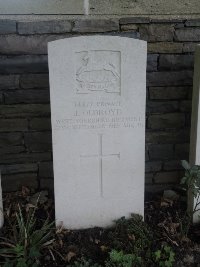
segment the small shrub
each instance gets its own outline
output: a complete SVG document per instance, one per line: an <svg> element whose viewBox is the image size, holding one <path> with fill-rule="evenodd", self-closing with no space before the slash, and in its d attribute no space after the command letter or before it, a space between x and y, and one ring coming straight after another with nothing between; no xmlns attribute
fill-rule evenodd
<svg viewBox="0 0 200 267"><path fill-rule="evenodd" d="M102 267L102 266L96 263L94 263L90 260L87 260L83 258L78 261L76 261L72 264L74 265L69 265L69 267Z"/></svg>
<svg viewBox="0 0 200 267"><path fill-rule="evenodd" d="M180 221L181 231L181 235L187 237L188 233L191 223L192 218L194 214L195 213L200 210L200 166L195 165L191 167L189 163L187 161L183 160L182 163L183 168L185 169L185 173L183 178L181 180L181 186L182 184L184 190L186 190L187 195L189 194L193 196L193 198L196 198L196 203L192 211L186 211L183 217Z"/></svg>
<svg viewBox="0 0 200 267"><path fill-rule="evenodd" d="M173 265L174 260L175 262L175 254L172 249L172 248L168 246L164 246L161 250L158 250L153 253L153 257L154 257L156 263L158 263L159 267L172 267Z"/></svg>
<svg viewBox="0 0 200 267"><path fill-rule="evenodd" d="M181 180L181 184L185 186L186 190L191 192L196 199L200 193L200 166L195 165L191 167L189 163L187 161L183 160L182 162L182 166L183 166L185 170L185 174L183 178ZM198 209L200 204L200 200L196 202L196 207L194 207L194 213Z"/></svg>
<svg viewBox="0 0 200 267"><path fill-rule="evenodd" d="M47 219L38 230L37 227L37 221L35 215L36 208L30 208L27 217L23 215L20 206L19 210L16 214L16 223L12 227L12 238L10 239L4 238L0 238L1 242L0 243L0 256L4 259L4 263L3 267L35 267L39 266L39 258L42 256L41 251L46 247L51 244L54 240L52 238L52 228L55 223L49 223Z"/></svg>
<svg viewBox="0 0 200 267"><path fill-rule="evenodd" d="M114 231L110 232L109 237L111 240L112 245L114 249L118 250L122 250L128 253L134 253L138 251L143 251L147 248L151 246L151 243L153 239L153 234L149 229L149 228L144 222L141 215L134 214L130 217L132 218L127 219L123 217L116 221L116 225Z"/></svg>
<svg viewBox="0 0 200 267"><path fill-rule="evenodd" d="M141 258L134 254L124 254L124 252L123 251L119 251L113 250L110 253L110 258L105 264L106 267L128 267L141 266Z"/></svg>

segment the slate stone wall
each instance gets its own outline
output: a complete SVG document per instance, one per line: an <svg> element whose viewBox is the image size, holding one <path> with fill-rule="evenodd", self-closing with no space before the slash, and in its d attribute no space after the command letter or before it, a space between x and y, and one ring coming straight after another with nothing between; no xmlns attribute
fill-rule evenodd
<svg viewBox="0 0 200 267"><path fill-rule="evenodd" d="M186 20L180 19L168 20L130 17L118 19L104 19L37 21L24 22L8 20L0 21L0 168L2 172L3 190L8 191L17 190L22 184L36 188L53 188L51 125L50 120L50 105L47 56L47 42L58 39L82 34L105 33L119 34L126 36L139 38L148 41L146 126L146 191L154 191L173 186L178 183L182 174L180 163L180 159L188 159L192 87L193 68L194 60L193 54L195 46L200 40L200 20Z"/></svg>

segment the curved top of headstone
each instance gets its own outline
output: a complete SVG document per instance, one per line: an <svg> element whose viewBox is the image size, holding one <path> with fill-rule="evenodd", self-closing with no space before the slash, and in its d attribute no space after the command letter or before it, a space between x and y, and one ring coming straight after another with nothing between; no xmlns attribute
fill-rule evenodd
<svg viewBox="0 0 200 267"><path fill-rule="evenodd" d="M78 36L70 37L62 39L56 40L49 42L48 41L48 46L56 45L66 43L70 43L68 42L75 43L79 43L84 44L84 42L93 42L93 43L97 42L97 44L100 42L107 41L112 42L111 45L113 45L113 43L117 43L119 42L124 43L128 41L130 41L135 44L141 45L143 42L144 46L147 42L146 41L121 35L111 35L105 34L107 35L96 35L82 36Z"/></svg>

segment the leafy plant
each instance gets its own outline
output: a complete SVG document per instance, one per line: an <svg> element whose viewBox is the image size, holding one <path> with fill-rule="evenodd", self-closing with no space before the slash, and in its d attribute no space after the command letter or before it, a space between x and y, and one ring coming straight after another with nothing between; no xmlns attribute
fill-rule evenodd
<svg viewBox="0 0 200 267"><path fill-rule="evenodd" d="M158 250L153 253L153 257L154 257L156 263L158 263L159 267L172 267L173 265L174 260L175 262L175 254L172 249L171 247L167 246L162 246L164 247L160 250Z"/></svg>
<svg viewBox="0 0 200 267"><path fill-rule="evenodd" d="M131 218L127 219L123 217L116 221L116 223L115 230L111 232L109 237L112 239L112 243L113 247L117 250L122 250L126 252L130 253L138 251L144 251L146 247L150 247L151 243L152 238L153 240L152 234L148 227L144 222L142 216L136 214L132 214Z"/></svg>
<svg viewBox="0 0 200 267"><path fill-rule="evenodd" d="M3 267L35 267L39 266L39 259L41 255L42 250L53 242L52 235L52 228L54 224L53 221L51 224L47 219L38 229L37 226L38 221L35 216L36 207L30 208L26 218L22 213L20 206L19 205L19 209L16 215L16 220L12 227L12 238L10 239L0 237L1 242L0 243L0 256L5 259Z"/></svg>
<svg viewBox="0 0 200 267"><path fill-rule="evenodd" d="M196 199L195 204L192 211L191 210L187 211L186 212L184 216L180 225L181 225L181 232L184 233L185 236L187 236L191 222L191 220L194 214L195 213L200 210L200 166L195 165L191 167L189 163L187 161L183 160L182 163L183 168L185 169L185 173L183 178L181 179L181 183L186 191L188 195L191 195Z"/></svg>
<svg viewBox="0 0 200 267"><path fill-rule="evenodd" d="M185 174L183 178L181 180L181 184L185 185L187 190L191 192L195 198L198 198L200 191L200 166L195 165L191 167L189 163L187 161L183 160L182 162L182 166L183 166L185 170ZM198 207L200 204L200 200L198 200L196 204L196 207L194 207L195 212L197 211Z"/></svg>
<svg viewBox="0 0 200 267"><path fill-rule="evenodd" d="M102 266L96 263L94 263L90 260L87 260L83 258L78 261L76 261L72 264L74 265L69 265L69 267L102 267Z"/></svg>
<svg viewBox="0 0 200 267"><path fill-rule="evenodd" d="M119 252L115 250L112 250L109 255L110 255L110 258L105 264L106 267L126 267L141 266L141 258L134 254L124 254L124 252L123 251L119 251Z"/></svg>

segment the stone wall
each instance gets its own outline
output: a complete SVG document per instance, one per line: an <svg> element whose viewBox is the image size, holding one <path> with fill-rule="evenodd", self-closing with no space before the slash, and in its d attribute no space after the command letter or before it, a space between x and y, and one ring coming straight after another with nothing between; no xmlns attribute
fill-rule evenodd
<svg viewBox="0 0 200 267"><path fill-rule="evenodd" d="M148 40L147 84L146 155L146 191L155 191L180 182L181 172L180 159L188 159L192 86L193 68L193 54L195 46L200 40L200 20L168 19L156 19L132 17L110 19L94 19L31 21L22 21L4 20L0 21L0 136L0 168L2 172L3 190L8 191L16 190L22 185L27 185L36 188L52 188L53 184L51 128L50 117L50 104L48 76L47 42L58 39L83 34L108 33Z"/></svg>

